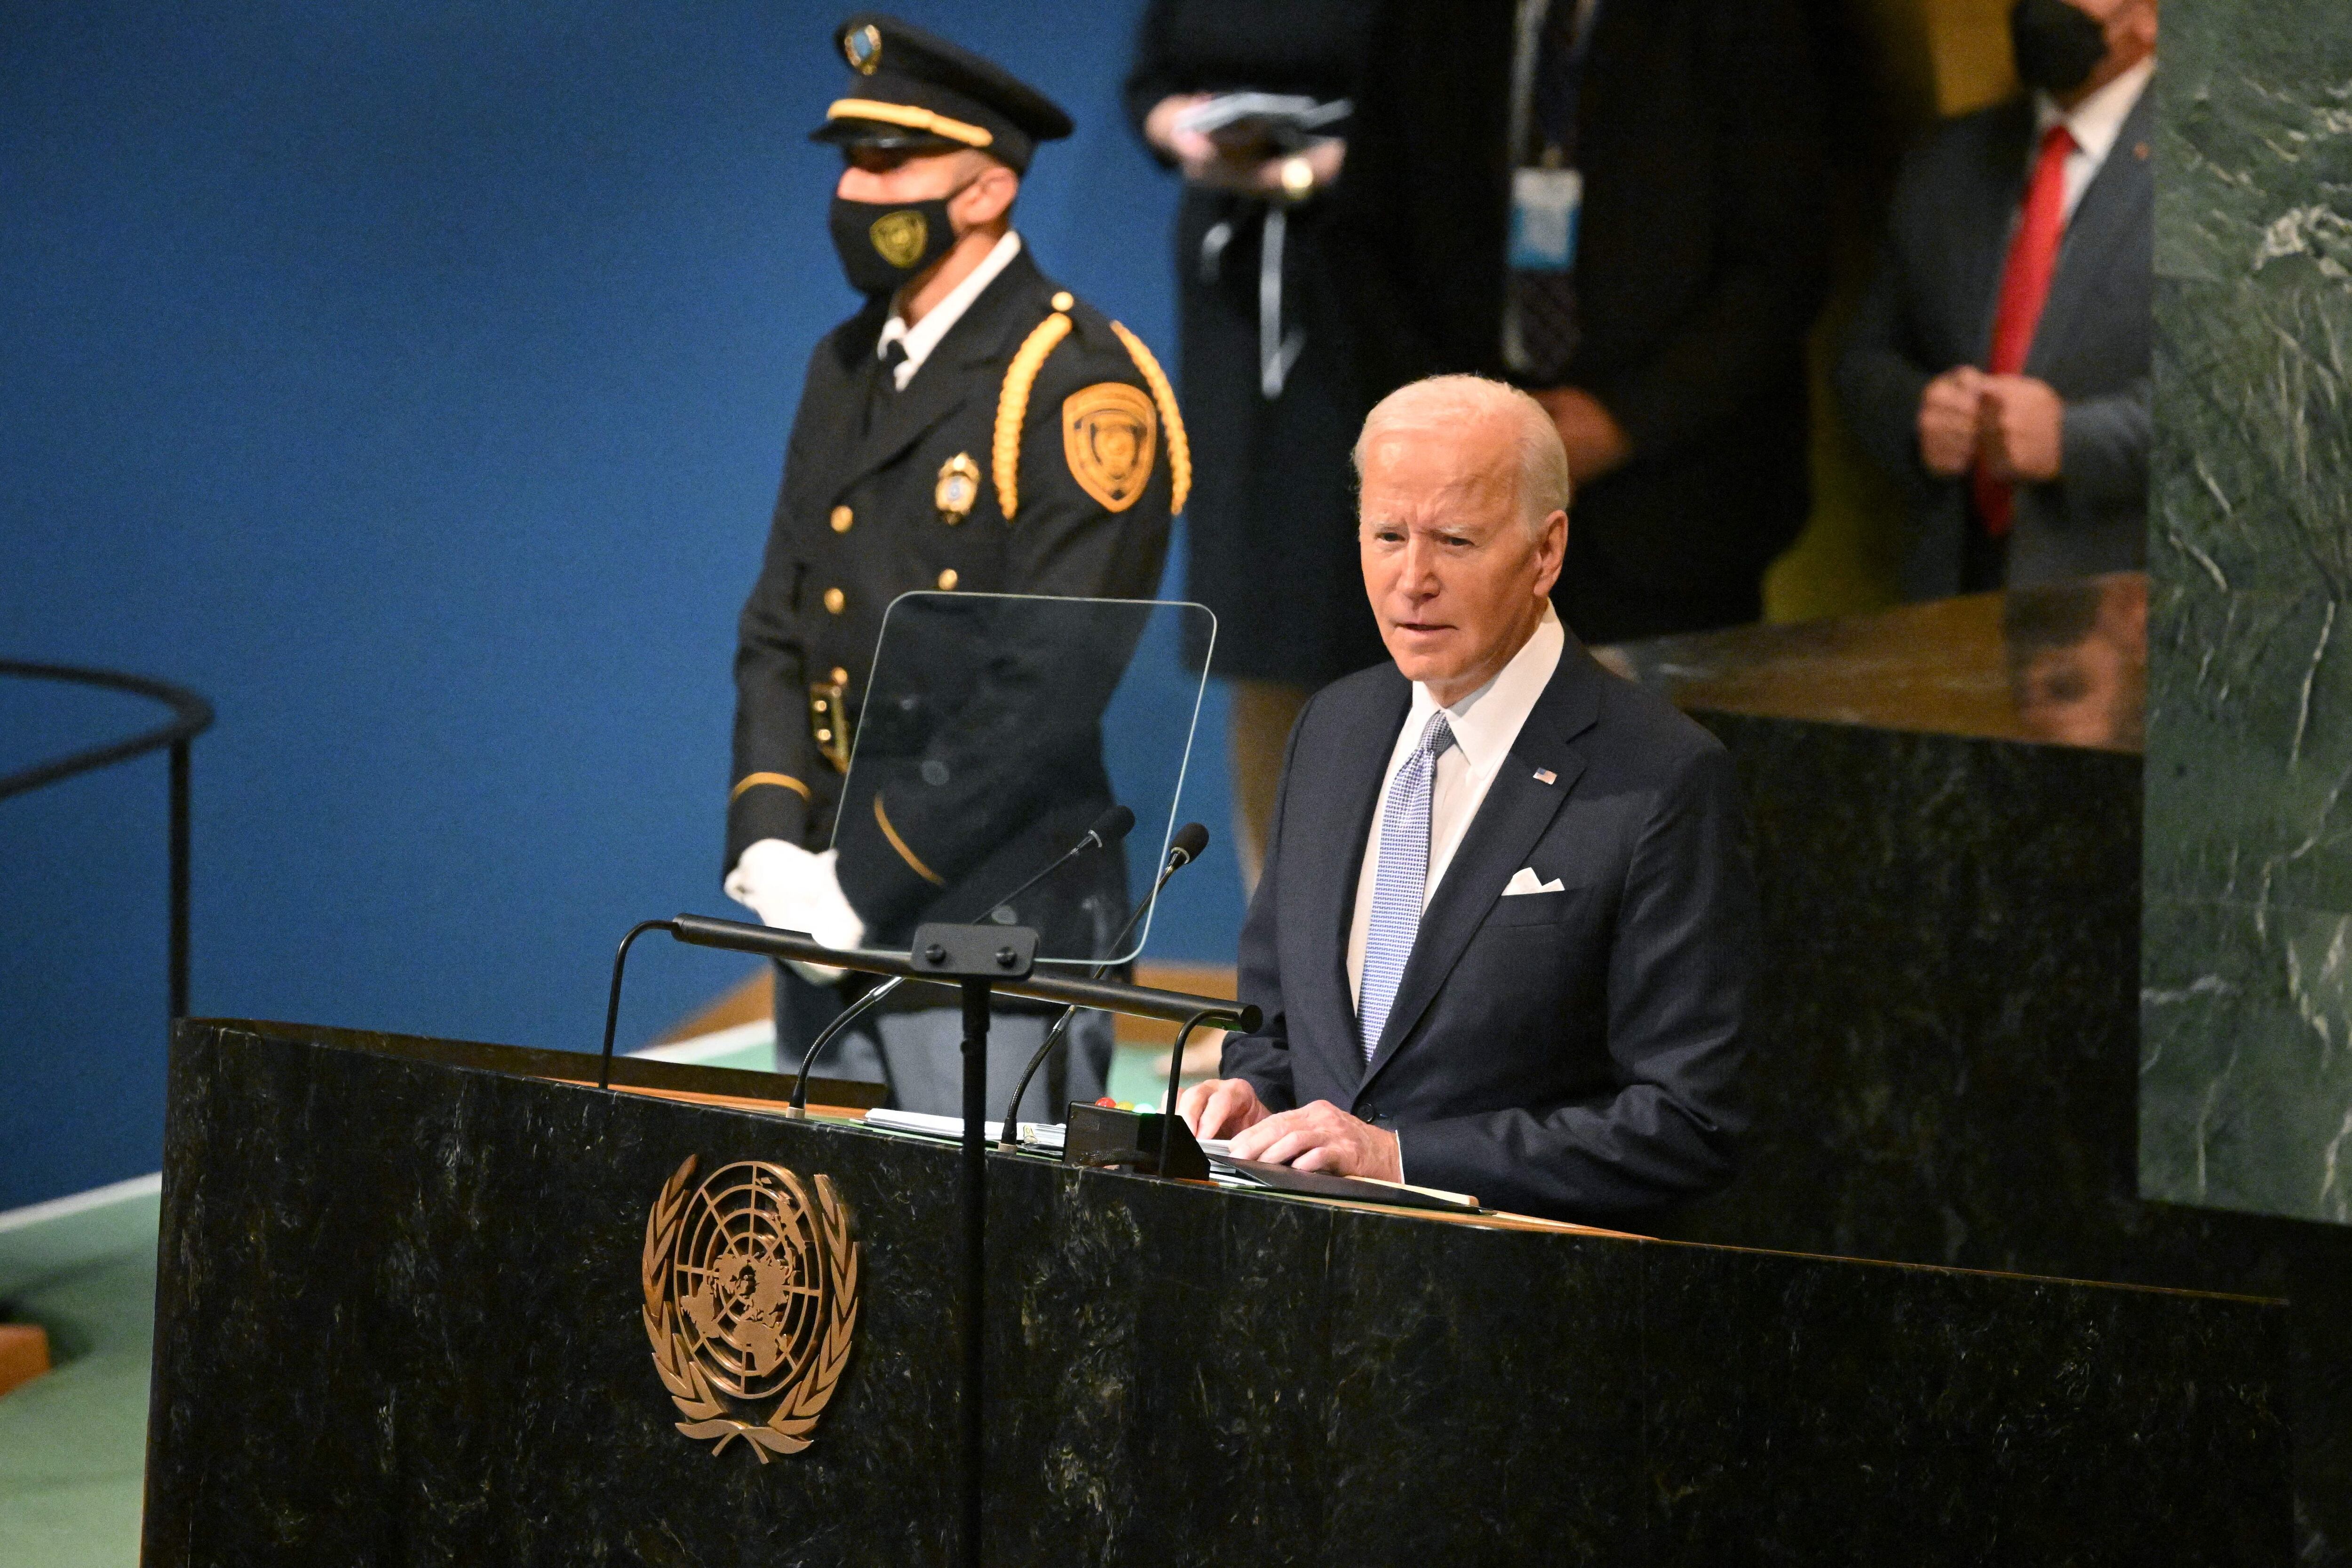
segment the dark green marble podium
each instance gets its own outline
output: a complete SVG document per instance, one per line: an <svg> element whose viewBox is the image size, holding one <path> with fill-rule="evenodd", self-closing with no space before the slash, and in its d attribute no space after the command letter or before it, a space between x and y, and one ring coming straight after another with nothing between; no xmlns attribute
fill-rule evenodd
<svg viewBox="0 0 2352 1568"><path fill-rule="evenodd" d="M992 1162L988 1562L1169 1563L2283 1563L2290 1530L2282 1313L2257 1301L1651 1241L1503 1218L1467 1220L1234 1192L1003 1155ZM234 1563L919 1563L946 1562L955 1506L955 1150L756 1106L650 1093L560 1081L578 1058L277 1025L187 1022L173 1046L145 1531L149 1568ZM640 1262L651 1205L688 1154L707 1168L747 1157L830 1178L856 1218L863 1294L851 1356L809 1448L761 1464L742 1443L718 1455L680 1435L640 1320Z"/></svg>
<svg viewBox="0 0 2352 1568"><path fill-rule="evenodd" d="M2151 1202L2140 1189L2140 1083L2162 1040L2142 1041L2142 695L2137 579L2111 578L2011 596L1977 595L1844 620L1709 633L1630 646L1614 656L1688 709L1726 743L1740 772L1765 918L1766 969L1752 1016L1759 1042L1742 1179L1676 1218L1673 1233L1689 1240L2249 1294L2288 1301L2291 1409L2303 1561L2333 1563L2352 1538L2352 1228Z"/></svg>

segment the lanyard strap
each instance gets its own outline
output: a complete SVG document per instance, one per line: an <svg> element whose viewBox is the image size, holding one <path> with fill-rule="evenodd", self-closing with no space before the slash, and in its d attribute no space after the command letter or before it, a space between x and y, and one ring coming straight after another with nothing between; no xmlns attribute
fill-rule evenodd
<svg viewBox="0 0 2352 1568"><path fill-rule="evenodd" d="M1571 0L1521 0L1517 9L1512 79L1511 135L1515 159L1520 162L1563 167L1574 164L1581 81L1601 0L1573 0L1573 16L1555 20L1554 6ZM1566 20L1565 37L1559 20Z"/></svg>

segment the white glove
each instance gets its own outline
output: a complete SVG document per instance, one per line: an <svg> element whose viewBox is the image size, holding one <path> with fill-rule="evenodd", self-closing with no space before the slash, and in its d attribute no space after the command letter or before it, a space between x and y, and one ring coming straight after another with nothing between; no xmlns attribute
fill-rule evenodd
<svg viewBox="0 0 2352 1568"><path fill-rule="evenodd" d="M764 839L749 845L722 885L728 896L753 910L766 926L803 933L825 946L846 950L860 946L866 926L839 888L835 850L815 854L781 840ZM788 959L793 968L813 984L837 983L845 970Z"/></svg>

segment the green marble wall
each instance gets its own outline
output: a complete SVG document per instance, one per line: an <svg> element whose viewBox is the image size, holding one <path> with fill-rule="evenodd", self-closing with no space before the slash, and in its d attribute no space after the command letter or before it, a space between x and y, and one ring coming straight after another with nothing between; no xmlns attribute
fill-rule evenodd
<svg viewBox="0 0 2352 1568"><path fill-rule="evenodd" d="M2158 78L2156 439L2153 459L2139 1166L2144 1196L2187 1204L2352 1224L2352 5L2346 0L2167 0Z"/></svg>

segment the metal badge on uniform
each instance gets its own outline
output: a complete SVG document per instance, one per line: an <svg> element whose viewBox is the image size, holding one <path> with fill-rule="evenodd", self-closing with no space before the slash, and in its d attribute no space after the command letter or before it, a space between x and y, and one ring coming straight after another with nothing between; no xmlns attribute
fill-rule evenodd
<svg viewBox="0 0 2352 1568"><path fill-rule="evenodd" d="M1066 458L1073 476L1092 498L1113 513L1127 510L1141 497L1155 463L1158 421L1152 398L1142 390L1119 382L1101 382L1080 390L1066 398L1062 408Z"/></svg>
<svg viewBox="0 0 2352 1568"><path fill-rule="evenodd" d="M1523 272L1568 272L1574 268L1582 193L1582 179L1580 170L1520 167L1513 174L1509 246L1509 267Z"/></svg>
<svg viewBox="0 0 2352 1568"><path fill-rule="evenodd" d="M942 465L939 472L934 494L935 507L943 523L949 526L960 525L971 513L979 497L982 476L977 464L969 454L960 452Z"/></svg>

